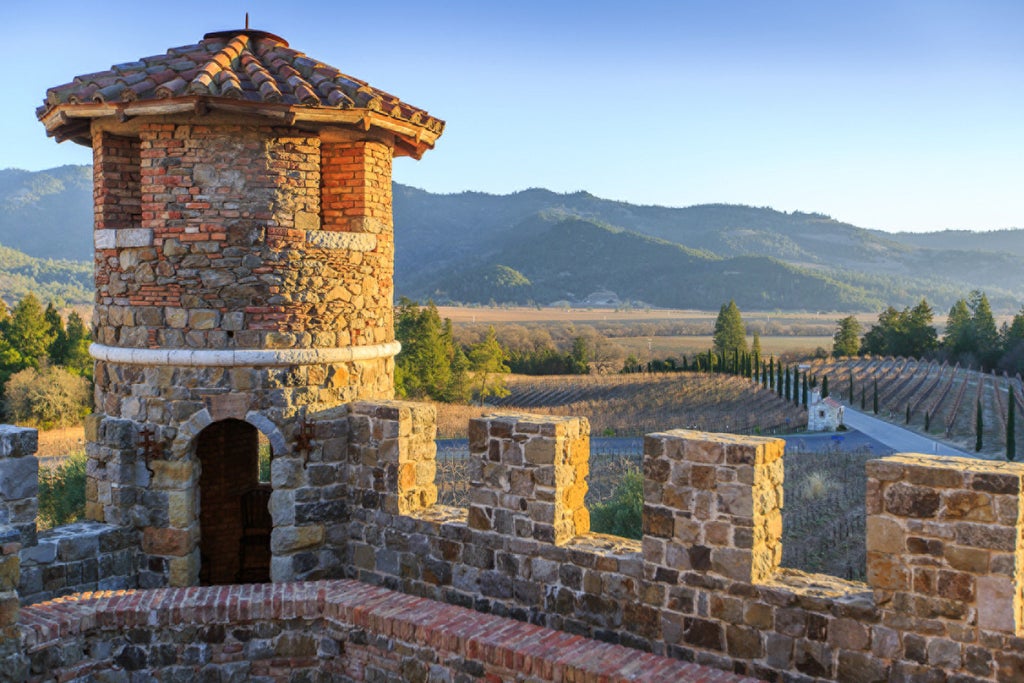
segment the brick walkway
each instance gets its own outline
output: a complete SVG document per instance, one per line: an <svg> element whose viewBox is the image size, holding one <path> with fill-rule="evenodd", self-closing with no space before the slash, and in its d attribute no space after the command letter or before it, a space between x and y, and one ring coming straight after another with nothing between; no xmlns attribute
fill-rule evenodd
<svg viewBox="0 0 1024 683"><path fill-rule="evenodd" d="M61 645L61 641L103 630L150 629L272 620L325 619L362 628L379 635L432 648L436 651L478 661L499 681L504 670L549 680L598 681L690 681L698 683L750 683L757 680L702 666L662 657L545 628L408 595L353 581L337 581L94 592L75 595L22 608L19 621L30 653Z"/></svg>

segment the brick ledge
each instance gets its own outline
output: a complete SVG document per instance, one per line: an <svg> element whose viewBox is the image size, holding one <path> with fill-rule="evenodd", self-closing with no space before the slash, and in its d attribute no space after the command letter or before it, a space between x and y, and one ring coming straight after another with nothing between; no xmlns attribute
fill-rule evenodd
<svg viewBox="0 0 1024 683"><path fill-rule="evenodd" d="M517 670L543 678L562 680L590 680L591 675L607 681L655 681L678 680L711 683L753 683L756 679L589 639L575 635L409 595L350 580L87 592L22 608L19 619L23 645L30 653L56 645L60 640L95 630L175 627L184 624L228 623L281 619L327 619L459 654L499 668L515 661Z"/></svg>

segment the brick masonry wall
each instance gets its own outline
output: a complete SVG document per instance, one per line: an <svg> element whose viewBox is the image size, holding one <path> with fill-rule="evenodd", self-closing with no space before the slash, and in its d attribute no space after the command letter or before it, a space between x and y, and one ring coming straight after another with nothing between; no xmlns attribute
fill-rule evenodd
<svg viewBox="0 0 1024 683"><path fill-rule="evenodd" d="M301 681L305 680L460 681L685 681L697 683L753 683L751 679L535 626L349 581L92 593L24 608L20 618L22 652L5 657L0 666L16 681L103 679L116 675L123 681L140 674L165 680L236 680Z"/></svg>

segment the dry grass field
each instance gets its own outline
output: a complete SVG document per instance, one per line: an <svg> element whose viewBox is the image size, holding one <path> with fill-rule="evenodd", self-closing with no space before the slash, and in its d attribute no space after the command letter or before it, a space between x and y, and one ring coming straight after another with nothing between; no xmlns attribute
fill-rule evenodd
<svg viewBox="0 0 1024 683"><path fill-rule="evenodd" d="M664 321L713 324L717 316L717 311L703 311L679 309L627 309L582 308L480 307L465 307L439 306L438 310L441 317L450 319L455 323L542 323L546 322L563 323L632 322L638 323ZM773 311L763 312L742 312L743 318L748 325L766 325L774 322L782 325L803 324L830 324L850 314L841 312L806 313ZM857 317L864 325L877 320L877 314L859 313Z"/></svg>
<svg viewBox="0 0 1024 683"><path fill-rule="evenodd" d="M712 336L662 336L640 337L609 337L609 341L619 345L642 360L678 357L682 354L690 358L695 354L703 353L713 346ZM831 349L833 340L831 336L769 336L761 338L762 355L787 356L813 356L818 348Z"/></svg>
<svg viewBox="0 0 1024 683"><path fill-rule="evenodd" d="M37 457L44 457L65 456L80 451L84 451L85 439L83 426L77 426L41 431L38 434L39 447L37 453Z"/></svg>

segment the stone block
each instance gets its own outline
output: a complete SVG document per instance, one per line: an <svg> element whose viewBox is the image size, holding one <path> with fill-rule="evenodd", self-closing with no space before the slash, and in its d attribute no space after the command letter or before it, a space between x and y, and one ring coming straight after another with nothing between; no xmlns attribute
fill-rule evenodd
<svg viewBox="0 0 1024 683"><path fill-rule="evenodd" d="M1007 577L993 576L979 576L976 581L978 626L983 629L1008 633L1016 633L1017 619L1020 618L1018 601L1013 580Z"/></svg>
<svg viewBox="0 0 1024 683"><path fill-rule="evenodd" d="M0 501L13 501L28 498L35 498L38 494L38 476L39 464L37 459L33 457L13 457L0 459Z"/></svg>
<svg viewBox="0 0 1024 683"><path fill-rule="evenodd" d="M900 554L906 550L904 541L905 531L898 523L891 519L882 516L870 515L866 521L866 546L867 550L881 553Z"/></svg>
<svg viewBox="0 0 1024 683"><path fill-rule="evenodd" d="M884 494L884 505L887 512L902 517L925 518L936 517L941 501L939 493L932 489L920 486L914 486L903 483L897 483L888 487Z"/></svg>
<svg viewBox="0 0 1024 683"><path fill-rule="evenodd" d="M153 245L153 233L152 229L144 228L124 228L114 230L115 247L121 248L146 247Z"/></svg>
<svg viewBox="0 0 1024 683"><path fill-rule="evenodd" d="M271 551L276 554L286 554L320 545L324 539L324 526L319 524L304 526L294 526L284 527L278 526L273 529L271 536Z"/></svg>

